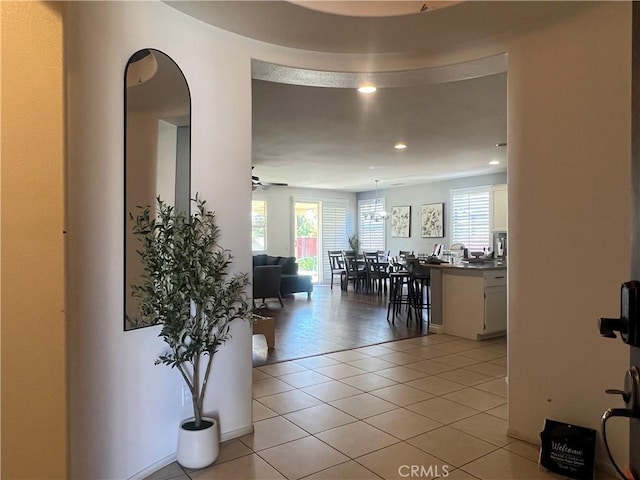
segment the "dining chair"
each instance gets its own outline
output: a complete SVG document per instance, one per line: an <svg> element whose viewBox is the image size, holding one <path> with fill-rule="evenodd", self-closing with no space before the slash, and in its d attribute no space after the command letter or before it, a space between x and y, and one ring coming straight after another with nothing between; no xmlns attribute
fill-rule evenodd
<svg viewBox="0 0 640 480"><path fill-rule="evenodd" d="M389 256L388 259L388 269L389 273L395 272L403 269L405 267L401 264L404 260L401 261L398 256Z"/></svg>
<svg viewBox="0 0 640 480"><path fill-rule="evenodd" d="M347 290L349 281L353 281L354 287L354 291L358 292L361 286L364 286L366 281L366 272L364 265L360 266L355 251L342 251L346 273L344 284L344 290Z"/></svg>
<svg viewBox="0 0 640 480"><path fill-rule="evenodd" d="M384 261L388 261L388 260L390 256L390 250L385 251L383 250L378 250L377 253L379 260Z"/></svg>
<svg viewBox="0 0 640 480"><path fill-rule="evenodd" d="M332 291L335 275L339 276L341 288L344 289L344 284L346 275L346 271L343 259L342 251L336 250L334 251L328 251L329 264L331 272L331 281L330 288Z"/></svg>
<svg viewBox="0 0 640 480"><path fill-rule="evenodd" d="M406 251L400 250L398 255L400 259L404 259L407 255L414 255L414 251Z"/></svg>
<svg viewBox="0 0 640 480"><path fill-rule="evenodd" d="M383 291L387 292L387 280L389 277L385 263L381 263L379 259L378 252L370 252L364 254L367 276L367 285L368 289L371 293L375 292L377 287L378 295L381 295Z"/></svg>

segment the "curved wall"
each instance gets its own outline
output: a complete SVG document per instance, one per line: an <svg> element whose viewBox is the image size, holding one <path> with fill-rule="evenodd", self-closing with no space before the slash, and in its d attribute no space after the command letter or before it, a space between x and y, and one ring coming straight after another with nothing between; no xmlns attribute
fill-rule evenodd
<svg viewBox="0 0 640 480"><path fill-rule="evenodd" d="M226 244L234 247L239 271L250 269L249 219L251 119L250 58L293 66L331 70L392 70L455 63L505 52L509 54L508 95L510 242L509 367L510 433L535 442L547 416L596 428L601 412L611 403L602 390L619 384L629 359L625 345L599 338L595 318L618 311L619 284L629 276L630 222L630 4L617 2L574 6L562 19L515 34L498 36L425 55L335 55L278 47L232 35L200 22L159 3L68 3L67 31L69 100L68 214L72 235L69 240L69 316L71 477L76 478L125 478L169 460L174 451L177 420L187 414L180 406L180 379L172 372L151 363L162 347L153 329L122 332L122 76L127 57L142 46L164 50L181 66L191 87L193 102L193 192L200 192L217 211ZM250 427L250 337L248 329L237 327L233 341L222 350L213 375L219 386L207 406L221 415L223 433ZM627 436L623 428L611 431L613 451L622 458ZM606 265L586 261L605 247Z"/></svg>
<svg viewBox="0 0 640 480"><path fill-rule="evenodd" d="M157 327L123 332L123 149L123 78L126 62L133 52L146 47L159 49L173 58L185 74L192 96L192 194L199 193L216 213L222 232L221 245L233 250L235 270L247 272L251 269L250 220L247 208L251 197L250 182L251 108L249 55L223 35L159 2L71 2L66 5L68 108L68 278L70 421L71 478L121 479L144 475L174 458L179 420L191 416L190 405L182 407L182 380L176 370L154 365L154 359L165 349ZM232 329L233 338L216 354L205 410L218 416L223 437L251 432L251 339L249 323L237 323Z"/></svg>

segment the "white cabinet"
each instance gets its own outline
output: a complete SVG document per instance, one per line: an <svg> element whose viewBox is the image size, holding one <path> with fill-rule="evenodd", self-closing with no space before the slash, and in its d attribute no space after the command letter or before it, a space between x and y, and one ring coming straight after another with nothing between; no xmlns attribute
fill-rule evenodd
<svg viewBox="0 0 640 480"><path fill-rule="evenodd" d="M505 333L507 326L507 298L506 269L492 270L464 270L452 269L443 274L443 323L445 333L475 340L497 336Z"/></svg>
<svg viewBox="0 0 640 480"><path fill-rule="evenodd" d="M507 184L493 185L490 190L491 230L495 232L506 232L508 227L508 205Z"/></svg>
<svg viewBox="0 0 640 480"><path fill-rule="evenodd" d="M493 333L506 331L507 319L507 286L499 286L485 287L484 318L483 335L488 335Z"/></svg>

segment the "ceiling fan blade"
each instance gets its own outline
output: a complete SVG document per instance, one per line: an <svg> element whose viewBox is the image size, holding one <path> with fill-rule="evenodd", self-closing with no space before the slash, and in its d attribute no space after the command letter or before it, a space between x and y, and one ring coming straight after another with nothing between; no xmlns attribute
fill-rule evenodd
<svg viewBox="0 0 640 480"><path fill-rule="evenodd" d="M260 181L260 177L255 175L252 175L252 191L254 191L258 188L260 187L264 189L268 188L270 186L280 186L287 187L288 185L287 183L281 182L262 182ZM253 165L252 168L252 172L254 168L254 166Z"/></svg>
<svg viewBox="0 0 640 480"><path fill-rule="evenodd" d="M287 187L289 186L288 183L276 182L262 182L262 185L267 186L280 186Z"/></svg>

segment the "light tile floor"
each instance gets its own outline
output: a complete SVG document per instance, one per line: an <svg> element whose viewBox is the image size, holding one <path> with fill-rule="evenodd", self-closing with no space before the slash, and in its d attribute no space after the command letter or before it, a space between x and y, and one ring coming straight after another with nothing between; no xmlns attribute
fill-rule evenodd
<svg viewBox="0 0 640 480"><path fill-rule="evenodd" d="M222 444L219 458L214 465L202 470L187 470L174 463L153 474L148 480L227 479L306 479L310 480L435 478L496 480L563 479L537 466L538 447L507 436L506 339L477 342L446 335L434 335L383 343L379 345L254 368L253 411L254 433ZM597 479L614 478L598 472Z"/></svg>

